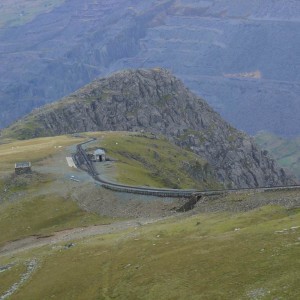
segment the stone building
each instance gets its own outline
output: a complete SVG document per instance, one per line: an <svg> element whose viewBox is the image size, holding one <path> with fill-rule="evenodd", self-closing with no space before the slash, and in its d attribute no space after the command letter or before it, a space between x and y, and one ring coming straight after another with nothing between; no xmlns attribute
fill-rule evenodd
<svg viewBox="0 0 300 300"><path fill-rule="evenodd" d="M102 149L98 149L94 151L94 153L93 157L94 161L96 161L101 162L106 160L106 154L104 150Z"/></svg>
<svg viewBox="0 0 300 300"><path fill-rule="evenodd" d="M31 173L32 169L31 171L31 163L29 162L19 162L21 163L16 163L15 166L15 174L18 175L23 174L27 174Z"/></svg>

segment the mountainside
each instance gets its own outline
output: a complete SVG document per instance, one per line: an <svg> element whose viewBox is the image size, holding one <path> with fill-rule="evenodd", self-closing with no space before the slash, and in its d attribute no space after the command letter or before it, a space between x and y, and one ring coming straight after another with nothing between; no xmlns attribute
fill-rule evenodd
<svg viewBox="0 0 300 300"><path fill-rule="evenodd" d="M143 130L158 134L163 134L180 146L189 149L207 160L216 173L219 180L230 186L230 184L237 187L250 187L287 184L292 182L286 175L284 171L276 166L275 162L253 144L251 139L228 124L201 99L187 89L182 82L163 69L139 70L130 70L116 73L109 77L96 80L65 99L37 110L4 131L4 135L8 135L23 138L89 131L138 131Z"/></svg>
<svg viewBox="0 0 300 300"><path fill-rule="evenodd" d="M190 199L170 199L109 191L96 184L85 172L69 167L65 157L71 155L75 145L93 136L100 139L87 147L95 147L99 142L115 155L121 150L120 155L139 154L149 163L154 156L147 157L147 151L141 151L141 145L153 148L158 159L170 154L170 161L163 161L161 166L169 166L171 171L178 172L177 166L189 161L181 157L186 152L180 150L177 165L172 165L178 147L165 145L166 141L152 135L117 132L95 132L87 134L42 138L22 141L0 141L0 299L11 299L34 300L39 299L88 300L110 299L173 300L205 299L299 299L299 267L300 201L299 190L243 191L215 196L203 196L191 212L176 212L183 204L190 203ZM32 160L33 173L16 176L12 174L15 161ZM132 171L133 164L127 165L126 172L122 177L135 175ZM105 162L112 164L126 162L118 154L116 162ZM160 179L168 175L165 169L159 175ZM116 145L116 136L121 136L122 140ZM188 157L197 156L191 152Z"/></svg>
<svg viewBox="0 0 300 300"><path fill-rule="evenodd" d="M43 13L47 13L51 11L55 7L62 3L65 0L25 0L27 1L19 0L2 0L0 6L0 28L3 27L5 28L20 25L25 24L33 20L37 16Z"/></svg>
<svg viewBox="0 0 300 300"><path fill-rule="evenodd" d="M300 138L291 139L287 139L276 136L267 132L259 132L255 137L255 141L260 145L262 149L266 149L278 162L281 167L288 169L300 179Z"/></svg>
<svg viewBox="0 0 300 300"><path fill-rule="evenodd" d="M113 182L134 186L146 186L162 188L209 190L223 189L223 185L217 181L214 173L208 162L194 153L173 144L164 137L147 133L109 132L105 132L101 131L98 135L98 139L94 142L89 144L88 148L89 154L100 147L104 149L110 161L103 164L94 164L101 177ZM97 137L94 131L90 135Z"/></svg>
<svg viewBox="0 0 300 300"><path fill-rule="evenodd" d="M124 68L151 67L162 66L170 69L178 76L193 90L204 97L224 118L239 128L251 133L264 129L280 135L292 136L299 135L300 121L298 117L300 112L299 97L300 92L299 73L300 57L297 52L300 47L300 2L295 0L289 1L280 0L252 1L248 3L242 0L233 1L225 0L214 1L174 0L165 1L153 0L146 1L128 0L69 0L60 2L55 0L57 7L46 13L41 13L30 22L18 27L5 27L0 30L0 63L2 71L0 75L0 128L7 125L33 108L63 97L99 76Z"/></svg>

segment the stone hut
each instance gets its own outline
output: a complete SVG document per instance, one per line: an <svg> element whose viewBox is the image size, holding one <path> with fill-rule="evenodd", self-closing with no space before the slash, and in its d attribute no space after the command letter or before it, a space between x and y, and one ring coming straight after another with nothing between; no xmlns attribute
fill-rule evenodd
<svg viewBox="0 0 300 300"><path fill-rule="evenodd" d="M24 174L28 174L32 172L31 167L31 163L29 162L19 162L21 163L16 163L15 166L15 174L17 175Z"/></svg>
<svg viewBox="0 0 300 300"><path fill-rule="evenodd" d="M94 158L93 156L94 161L101 162L105 161L106 159L106 154L104 150L102 149L98 149L94 151L94 156L93 154Z"/></svg>

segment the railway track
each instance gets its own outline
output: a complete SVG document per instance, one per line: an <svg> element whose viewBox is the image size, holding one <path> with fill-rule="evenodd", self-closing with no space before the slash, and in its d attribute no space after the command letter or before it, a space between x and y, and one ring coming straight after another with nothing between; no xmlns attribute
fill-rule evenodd
<svg viewBox="0 0 300 300"><path fill-rule="evenodd" d="M203 196L222 195L222 194L231 193L254 191L258 192L271 191L285 190L300 189L300 185L283 186L265 187L250 188L230 189L202 191L191 189L170 189L156 188L133 186L124 185L112 182L102 179L96 170L92 162L88 157L85 151L82 147L84 144L88 144L96 139L92 139L88 141L77 145L76 150L77 148L76 154L73 155L73 158L78 168L89 173L97 182L98 184L107 189L115 191L135 194L148 195L160 197L186 198L199 199Z"/></svg>

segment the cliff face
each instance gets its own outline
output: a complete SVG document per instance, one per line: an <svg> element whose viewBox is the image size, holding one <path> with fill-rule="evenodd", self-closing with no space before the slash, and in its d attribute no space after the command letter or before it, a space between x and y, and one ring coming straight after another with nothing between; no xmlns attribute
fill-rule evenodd
<svg viewBox="0 0 300 300"><path fill-rule="evenodd" d="M158 66L170 69L190 88L206 99L210 105L235 126L249 133L254 133L262 129L282 135L299 135L300 117L299 92L300 94L299 73L300 57L298 53L300 46L299 22L300 18L300 2L296 0L255 0L251 1L239 0L208 0L204 1L186 0L149 0L145 1L133 0L65 0L49 13L41 14L30 22L18 27L0 29L0 127L6 126L14 120L35 108L67 95L99 76L104 76L116 70L131 68L150 68Z"/></svg>
<svg viewBox="0 0 300 300"><path fill-rule="evenodd" d="M183 83L164 69L138 70L130 70L116 73L109 77L96 80L65 99L35 111L27 117L11 126L9 131L20 137L31 137L45 135L54 135L77 132L111 130L138 131L143 130L164 135L177 144L198 154L207 160L215 171L219 180L234 187L248 187L282 185L291 182L283 170L278 168L273 160L258 148L248 136L233 128L208 106L206 102L188 90Z"/></svg>

